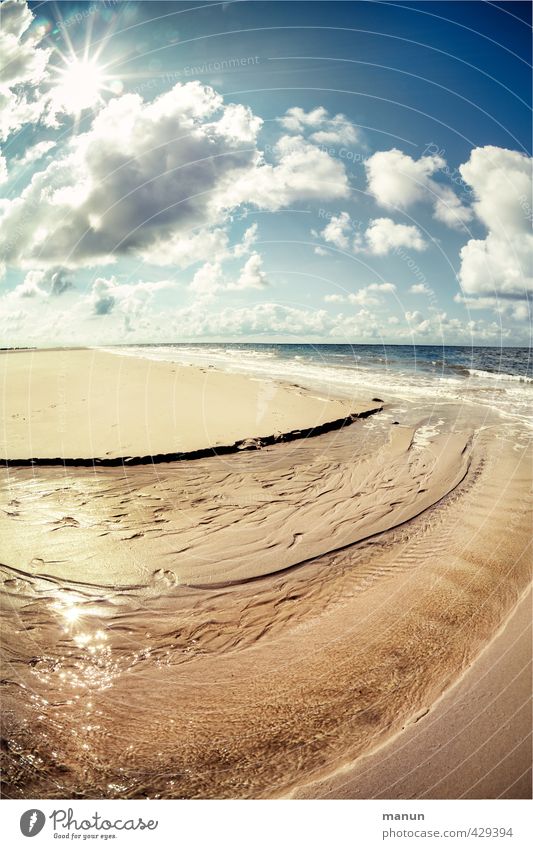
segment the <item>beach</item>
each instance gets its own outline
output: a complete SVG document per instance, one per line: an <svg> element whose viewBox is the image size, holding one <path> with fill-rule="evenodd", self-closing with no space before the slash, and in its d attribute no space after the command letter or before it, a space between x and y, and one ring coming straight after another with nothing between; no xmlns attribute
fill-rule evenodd
<svg viewBox="0 0 533 849"><path fill-rule="evenodd" d="M304 369L306 351L270 359L265 352L231 352L233 366L214 352L63 350L0 354L3 405L0 533L3 635L3 792L7 798L424 798L526 797L530 793L528 715L530 647L524 637L529 607L531 451L522 420L522 382L455 372L440 381L430 370L408 379L398 371L341 371L332 358Z"/></svg>
<svg viewBox="0 0 533 849"><path fill-rule="evenodd" d="M319 397L296 387L265 380L255 380L210 369L118 356L103 351L82 349L3 353L0 357L0 380L3 414L0 457L7 460L79 459L112 460L152 455L188 454L208 449L223 449L249 438L279 438L296 430L310 430L343 421L351 415L376 410L376 404L361 402L352 410L346 401Z"/></svg>
<svg viewBox="0 0 533 849"><path fill-rule="evenodd" d="M531 663L531 591L528 590L498 633L488 644L473 664L435 704L410 720L397 736L367 756L323 780L301 788L294 794L298 798L368 799L373 798L431 799L451 798L470 799L529 798L531 794L531 766L530 747L525 743L531 735L531 694L532 686Z"/></svg>

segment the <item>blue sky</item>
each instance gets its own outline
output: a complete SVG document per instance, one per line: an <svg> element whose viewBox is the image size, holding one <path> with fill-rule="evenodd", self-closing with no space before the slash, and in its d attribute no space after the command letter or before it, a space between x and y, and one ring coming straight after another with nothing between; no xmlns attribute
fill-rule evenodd
<svg viewBox="0 0 533 849"><path fill-rule="evenodd" d="M354 2L187 3L159 2L27 3L23 0L0 1L0 47L5 60L0 79L1 129L0 190L0 338L3 345L96 344L196 340L529 344L532 277L530 109L530 7L528 3L436 2L410 3Z"/></svg>

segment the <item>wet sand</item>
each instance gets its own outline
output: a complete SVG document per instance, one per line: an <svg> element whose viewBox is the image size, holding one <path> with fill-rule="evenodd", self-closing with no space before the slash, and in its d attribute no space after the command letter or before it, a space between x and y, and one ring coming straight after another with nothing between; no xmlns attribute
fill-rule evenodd
<svg viewBox="0 0 533 849"><path fill-rule="evenodd" d="M366 795L361 765L376 757L367 795L379 795L395 781L415 795L436 792L450 798L475 784L471 766L453 743L458 723L473 724L468 755L494 732L494 713L480 709L482 665L503 638L519 671L528 655L513 649L512 625L495 638L530 583L530 515L531 455L497 420L478 419L471 409L448 409L439 433L415 409L396 426L379 413L332 432L248 452L137 468L7 468L0 492L0 561L3 565L3 791L6 797L265 798L293 795ZM503 763L499 747L486 746L482 762L491 779L480 786L487 792L523 797L528 786L521 777L529 743L521 737L523 719L510 716L502 740L515 735L518 744ZM440 714L448 699L451 706L437 726L436 741L448 741L448 753L412 785L402 784L403 765L393 758L403 745L413 752L410 733ZM434 753L427 736L411 757ZM517 697L513 688L498 709L509 712ZM463 684L475 675L473 688L465 692ZM388 740L393 755L383 763Z"/></svg>
<svg viewBox="0 0 533 849"><path fill-rule="evenodd" d="M531 798L532 790L531 702L532 684L531 644L532 636L531 618L532 604L531 590L527 590L501 629L460 679L432 706L411 720L394 739L328 778L300 788L293 795L297 798L367 799L371 798L394 799L456 798L467 799Z"/></svg>

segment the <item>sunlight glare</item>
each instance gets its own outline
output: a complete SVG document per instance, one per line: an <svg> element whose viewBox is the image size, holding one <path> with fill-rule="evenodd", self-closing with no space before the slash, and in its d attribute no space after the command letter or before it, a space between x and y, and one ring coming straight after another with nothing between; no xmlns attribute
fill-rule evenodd
<svg viewBox="0 0 533 849"><path fill-rule="evenodd" d="M82 110L94 106L101 98L101 91L103 87L103 79L101 71L95 63L89 60L74 59L68 63L62 73L55 93L57 103L70 113L79 114Z"/></svg>

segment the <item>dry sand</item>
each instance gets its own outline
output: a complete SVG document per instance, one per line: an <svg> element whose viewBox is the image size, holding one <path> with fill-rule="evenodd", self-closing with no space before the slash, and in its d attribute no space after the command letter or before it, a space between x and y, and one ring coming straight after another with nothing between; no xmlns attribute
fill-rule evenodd
<svg viewBox="0 0 533 849"><path fill-rule="evenodd" d="M238 441L316 428L377 407L367 399L353 405L346 401L324 398L296 387L209 369L118 355L97 350L6 351L0 354L0 397L1 401L0 458L9 460L37 458L121 458L195 451L232 445Z"/></svg>
<svg viewBox="0 0 533 849"><path fill-rule="evenodd" d="M529 784L522 774L530 752L523 730L523 669L529 656L525 644L513 642L525 608L494 638L523 595L531 579L530 518L531 455L497 420L480 428L471 408L452 411L440 434L428 435L411 422L398 427L372 417L336 431L255 451L168 464L118 468L5 468L0 493L0 561L3 565L3 793L9 797L174 797L203 798L346 795L526 795ZM478 746L485 777L479 781Z"/></svg>

